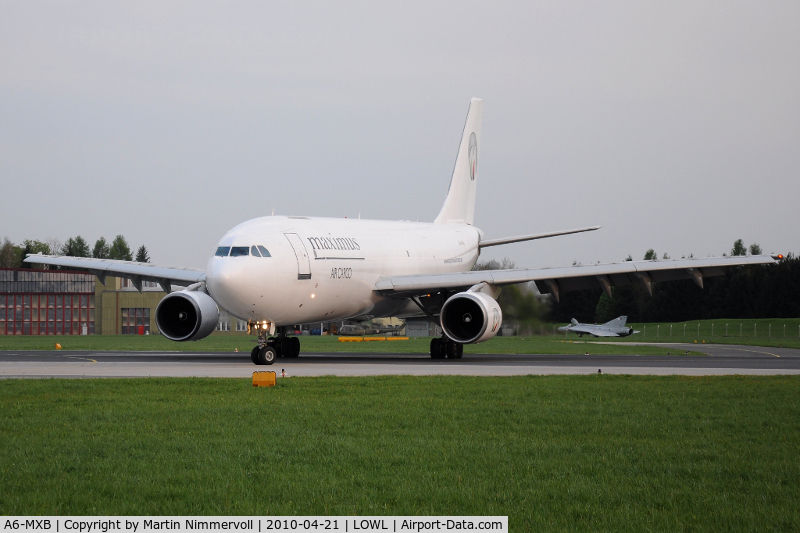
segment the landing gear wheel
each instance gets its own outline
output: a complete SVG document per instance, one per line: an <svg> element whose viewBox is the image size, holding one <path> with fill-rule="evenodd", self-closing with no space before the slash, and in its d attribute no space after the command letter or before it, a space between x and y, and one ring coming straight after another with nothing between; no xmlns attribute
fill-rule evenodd
<svg viewBox="0 0 800 533"><path fill-rule="evenodd" d="M463 345L455 342L451 340L446 340L446 352L447 358L454 359L460 359L463 354Z"/></svg>
<svg viewBox="0 0 800 533"><path fill-rule="evenodd" d="M273 343L273 345L276 351L277 357L281 358L288 357L287 351L286 338L284 337L277 337Z"/></svg>
<svg viewBox="0 0 800 533"><path fill-rule="evenodd" d="M267 345L259 349L258 358L260 365L271 365L274 363L277 356L275 349L271 346Z"/></svg>
<svg viewBox="0 0 800 533"><path fill-rule="evenodd" d="M271 347L275 351L276 357L284 357L284 353L283 344L281 337L269 337L267 340L267 345Z"/></svg>
<svg viewBox="0 0 800 533"><path fill-rule="evenodd" d="M445 357L445 340L440 338L432 338L430 345L430 354L433 359L441 359Z"/></svg>
<svg viewBox="0 0 800 533"><path fill-rule="evenodd" d="M260 347L256 345L251 352L251 360L253 364L260 365L259 358L259 353Z"/></svg>
<svg viewBox="0 0 800 533"><path fill-rule="evenodd" d="M284 337L280 342L281 348L280 353L282 357L291 358L298 357L300 350L300 340L296 337Z"/></svg>

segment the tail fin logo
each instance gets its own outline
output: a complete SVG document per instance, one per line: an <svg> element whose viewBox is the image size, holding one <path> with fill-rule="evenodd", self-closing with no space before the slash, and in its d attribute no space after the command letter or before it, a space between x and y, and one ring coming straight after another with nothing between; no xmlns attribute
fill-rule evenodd
<svg viewBox="0 0 800 533"><path fill-rule="evenodd" d="M470 177L471 181L474 181L477 171L477 153L478 149L477 144L477 139L474 132L470 134L469 143L469 153Z"/></svg>

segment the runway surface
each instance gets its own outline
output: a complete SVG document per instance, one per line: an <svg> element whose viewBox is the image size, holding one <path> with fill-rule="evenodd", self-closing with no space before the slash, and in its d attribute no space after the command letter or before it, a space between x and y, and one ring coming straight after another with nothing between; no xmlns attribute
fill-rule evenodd
<svg viewBox="0 0 800 533"><path fill-rule="evenodd" d="M254 366L247 353L171 352L89 352L67 351L0 351L0 378L41 378L176 377L231 377L250 378L256 370L274 370L280 375L283 370L287 377L333 375L344 376L393 375L470 375L499 376L537 374L587 374L601 372L609 374L702 375L748 374L755 375L800 374L800 350L794 349L728 345L658 344L682 350L702 350L706 356L657 356L481 354L466 354L462 360L433 360L425 354L349 354L337 353L303 354L297 359L278 359L273 366Z"/></svg>

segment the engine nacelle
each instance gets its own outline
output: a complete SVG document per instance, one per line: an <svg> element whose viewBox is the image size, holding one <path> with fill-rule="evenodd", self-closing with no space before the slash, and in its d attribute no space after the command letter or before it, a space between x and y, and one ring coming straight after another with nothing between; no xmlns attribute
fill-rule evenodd
<svg viewBox="0 0 800 533"><path fill-rule="evenodd" d="M199 340L208 336L216 329L219 319L219 308L213 299L206 293L195 291L179 291L167 295L158 305L155 312L156 323L161 333L170 340L177 341Z"/></svg>
<svg viewBox="0 0 800 533"><path fill-rule="evenodd" d="M497 334L502 322L502 312L497 302L489 295L479 292L463 292L450 297L443 305L440 313L441 325L446 335L451 339L459 343L465 344L481 342L489 339Z"/></svg>

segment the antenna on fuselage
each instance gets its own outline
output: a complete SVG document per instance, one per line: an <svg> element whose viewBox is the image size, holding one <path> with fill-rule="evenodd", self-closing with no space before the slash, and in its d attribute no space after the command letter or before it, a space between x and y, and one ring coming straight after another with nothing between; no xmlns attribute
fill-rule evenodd
<svg viewBox="0 0 800 533"><path fill-rule="evenodd" d="M275 212L275 208L273 206L271 216L274 216Z"/></svg>

